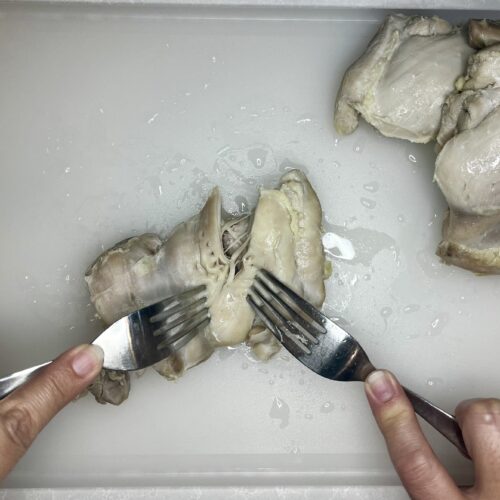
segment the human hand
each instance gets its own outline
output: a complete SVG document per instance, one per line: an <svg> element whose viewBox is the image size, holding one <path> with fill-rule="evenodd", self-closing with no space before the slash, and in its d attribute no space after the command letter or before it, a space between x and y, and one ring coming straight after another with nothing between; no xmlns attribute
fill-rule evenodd
<svg viewBox="0 0 500 500"><path fill-rule="evenodd" d="M370 374L365 383L365 389L369 403L378 425L385 439L391 459L402 482L411 497L416 500L461 500L465 499L496 500L500 498L500 399L481 399L465 401L459 404L456 410L456 418L461 428L467 449L474 463L475 483L471 488L459 489L432 450L421 430L412 407L402 388L393 375L386 371L379 370Z"/></svg>
<svg viewBox="0 0 500 500"><path fill-rule="evenodd" d="M27 450L37 435L54 416L66 405L87 388L101 370L103 359L103 350L97 346L89 345L81 345L66 352L56 359L36 376L0 402L0 481L5 477Z"/></svg>

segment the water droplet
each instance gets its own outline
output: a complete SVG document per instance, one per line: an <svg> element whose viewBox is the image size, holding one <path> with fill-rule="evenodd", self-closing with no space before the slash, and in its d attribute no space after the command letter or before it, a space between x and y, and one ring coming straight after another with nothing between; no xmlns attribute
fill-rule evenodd
<svg viewBox="0 0 500 500"><path fill-rule="evenodd" d="M322 413L331 413L334 409L334 405L332 402L328 401L321 406L320 411Z"/></svg>
<svg viewBox="0 0 500 500"><path fill-rule="evenodd" d="M294 445L291 450L290 453L293 454L299 454L300 452L300 448L296 445Z"/></svg>
<svg viewBox="0 0 500 500"><path fill-rule="evenodd" d="M237 206L237 209L239 213L249 213L249 205L248 200L243 196L240 195L236 196L234 200Z"/></svg>
<svg viewBox="0 0 500 500"><path fill-rule="evenodd" d="M27 280L29 279L29 275L25 275L24 279Z"/></svg>
<svg viewBox="0 0 500 500"><path fill-rule="evenodd" d="M160 183L158 186L158 190L161 197L163 193L162 191L162 187Z"/></svg>
<svg viewBox="0 0 500 500"><path fill-rule="evenodd" d="M374 193L378 191L379 187L379 183L375 181L368 183L363 185L363 187L366 191Z"/></svg>
<svg viewBox="0 0 500 500"><path fill-rule="evenodd" d="M358 143L354 145L353 150L356 153L361 153L363 150L363 145Z"/></svg>
<svg viewBox="0 0 500 500"><path fill-rule="evenodd" d="M401 214L400 213L397 217L397 220L402 223L404 223L406 221L405 217Z"/></svg>
<svg viewBox="0 0 500 500"><path fill-rule="evenodd" d="M33 301L33 304L36 304L37 302L37 301L35 298Z"/></svg>
<svg viewBox="0 0 500 500"><path fill-rule="evenodd" d="M307 413L304 415L305 419L311 420L313 417L313 415L309 413Z"/></svg>
<svg viewBox="0 0 500 500"><path fill-rule="evenodd" d="M66 167L64 171L65 174L67 174L71 172L71 168L70 167Z"/></svg>
<svg viewBox="0 0 500 500"><path fill-rule="evenodd" d="M211 60L214 65L217 61L217 60L216 56L212 56Z"/></svg>
<svg viewBox="0 0 500 500"><path fill-rule="evenodd" d="M280 421L280 428L283 429L289 425L289 421L290 409L287 403L280 398L275 397L272 404L271 408L269 412L269 416L273 419L276 419Z"/></svg>
<svg viewBox="0 0 500 500"><path fill-rule="evenodd" d="M392 315L393 311L392 308L388 307L385 307L380 310L380 313L384 321L385 328L387 328L388 322L388 318Z"/></svg>
<svg viewBox="0 0 500 500"><path fill-rule="evenodd" d="M337 137L334 141L334 146L335 148L338 147L339 143L339 139Z"/></svg>
<svg viewBox="0 0 500 500"><path fill-rule="evenodd" d="M147 121L148 124L152 124L156 119L159 115L159 113L156 113L150 117Z"/></svg>
<svg viewBox="0 0 500 500"><path fill-rule="evenodd" d="M430 325L430 329L427 331L427 335L430 336L435 336L440 334L447 323L449 318L448 314L444 313L437 315L432 321Z"/></svg>
<svg viewBox="0 0 500 500"><path fill-rule="evenodd" d="M242 369L244 370L248 369L249 366L248 363L244 362L242 364Z"/></svg>
<svg viewBox="0 0 500 500"><path fill-rule="evenodd" d="M370 229L359 227L350 230L347 226L351 223L355 223L356 218L351 218L342 226L335 225L328 221L325 216L325 228L339 240L332 240L328 233L325 233L326 241L323 241L326 254L331 257L343 258L350 263L361 263L365 265L369 265L375 255L384 249L389 249L395 247L395 241L387 234ZM337 247L335 252L329 251L328 246Z"/></svg>
<svg viewBox="0 0 500 500"><path fill-rule="evenodd" d="M68 282L70 281L70 276L68 273L65 277L65 281Z"/></svg>
<svg viewBox="0 0 500 500"><path fill-rule="evenodd" d="M435 387L435 386L443 383L443 379L436 377L434 378L430 378L426 380L427 385L431 387Z"/></svg>
<svg viewBox="0 0 500 500"><path fill-rule="evenodd" d="M420 306L416 304L409 304L403 308L404 313L410 314L411 313L418 311L420 308Z"/></svg>
<svg viewBox="0 0 500 500"><path fill-rule="evenodd" d="M416 157L412 154L409 154L408 158L410 162L414 163L418 162L417 161Z"/></svg>
<svg viewBox="0 0 500 500"><path fill-rule="evenodd" d="M371 275L369 274L365 274L363 277L364 280L367 281L371 280Z"/></svg>
<svg viewBox="0 0 500 500"><path fill-rule="evenodd" d="M70 197L70 193L68 191L66 194L66 197L70 198L68 197Z"/></svg>
<svg viewBox="0 0 500 500"><path fill-rule="evenodd" d="M325 249L330 256L338 258L344 260L352 260L356 255L354 247L351 241L336 234L332 232L328 232L323 235L322 242Z"/></svg>
<svg viewBox="0 0 500 500"><path fill-rule="evenodd" d="M389 317L392 313L393 312L392 308L388 307L385 307L381 309L380 314L385 318Z"/></svg>
<svg viewBox="0 0 500 500"><path fill-rule="evenodd" d="M341 166L341 164L337 161L333 161L331 165L332 165L332 168L337 168Z"/></svg>
<svg viewBox="0 0 500 500"><path fill-rule="evenodd" d="M266 157L268 152L264 149L259 148L255 148L248 151L248 158L256 168L261 168L265 165Z"/></svg>
<svg viewBox="0 0 500 500"><path fill-rule="evenodd" d="M363 206L369 209L374 209L376 205L376 201L366 198L362 197L361 199L360 197L360 201Z"/></svg>
<svg viewBox="0 0 500 500"><path fill-rule="evenodd" d="M312 122L312 118L308 116L305 116L302 118L297 119L296 123L299 125L307 124Z"/></svg>

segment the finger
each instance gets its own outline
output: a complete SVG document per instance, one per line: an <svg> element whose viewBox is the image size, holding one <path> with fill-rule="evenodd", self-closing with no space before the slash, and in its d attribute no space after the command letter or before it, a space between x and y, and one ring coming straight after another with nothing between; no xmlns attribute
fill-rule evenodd
<svg viewBox="0 0 500 500"><path fill-rule="evenodd" d="M19 459L26 451L36 436L53 417L59 411L85 389L97 375L101 369L103 358L103 351L99 347L90 345L82 345L64 353L52 363L43 369L38 375L0 402L0 479L5 476Z"/></svg>
<svg viewBox="0 0 500 500"><path fill-rule="evenodd" d="M485 496L500 497L500 399L479 399L465 401L459 404L456 410L456 417L462 430L465 443L474 463L475 473L475 488Z"/></svg>
<svg viewBox="0 0 500 500"><path fill-rule="evenodd" d="M459 490L435 455L422 432L417 420L412 406L401 387L393 375L386 371L379 370L371 373L365 383L365 389L370 406L379 427L385 439L391 459L403 484L412 498L419 500L425 500L444 499L451 500L463 498Z"/></svg>

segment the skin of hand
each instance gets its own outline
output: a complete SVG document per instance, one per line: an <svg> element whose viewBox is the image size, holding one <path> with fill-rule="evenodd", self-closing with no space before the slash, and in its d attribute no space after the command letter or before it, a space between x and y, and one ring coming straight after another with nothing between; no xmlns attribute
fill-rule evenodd
<svg viewBox="0 0 500 500"><path fill-rule="evenodd" d="M371 372L365 383L365 391L374 416L386 442L390 457L403 484L412 499L419 500L461 500L465 499L496 500L500 499L500 399L484 399L468 400L460 403L456 409L456 418L462 430L465 443L474 465L475 484L471 487L461 489L455 483L434 453L422 432L413 409L401 386L392 374L383 370Z"/></svg>
<svg viewBox="0 0 500 500"><path fill-rule="evenodd" d="M81 345L62 354L32 379L12 393L0 402L0 481L5 477L27 450L38 434L53 417L65 406L83 392L99 373L102 366L104 355L102 349L97 346L89 345Z"/></svg>

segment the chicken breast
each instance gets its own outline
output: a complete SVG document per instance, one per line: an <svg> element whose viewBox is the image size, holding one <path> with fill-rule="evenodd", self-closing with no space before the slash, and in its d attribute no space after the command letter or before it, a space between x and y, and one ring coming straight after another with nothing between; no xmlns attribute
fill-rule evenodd
<svg viewBox="0 0 500 500"><path fill-rule="evenodd" d="M164 241L156 234L146 234L122 241L101 255L87 271L86 278L92 301L102 319L108 324L129 313L168 296L202 284L207 286L207 301L212 321L197 336L177 353L155 365L155 369L168 379L178 378L188 369L208 358L217 347L234 345L250 339L249 344L259 359L267 359L279 350L280 345L268 331L258 325L246 297L258 268L266 268L319 307L326 297L323 281L325 262L321 238L321 207L315 192L304 174L296 169L283 175L278 189L263 189L253 216L248 215L223 222L221 215L221 199L217 187L213 190L201 212L175 228L172 234ZM92 390L98 401L118 404L128 396L130 380L124 374L120 378L116 372L103 372Z"/></svg>
<svg viewBox="0 0 500 500"><path fill-rule="evenodd" d="M480 51L470 57L466 74L457 81L457 91L449 97L443 110L443 117L437 143L441 149L436 160L435 178L449 204L449 212L443 227L443 239L438 248L438 254L447 262L479 273L500 273L500 45L494 45Z"/></svg>
<svg viewBox="0 0 500 500"><path fill-rule="evenodd" d="M350 134L356 129L360 115L385 136L405 139L418 143L427 143L436 137L440 124L442 106L446 98L454 89L454 81L463 74L468 56L473 53L461 30L452 26L446 21L437 17L407 16L399 14L388 16L362 56L350 66L345 74L336 100L334 120L336 131L341 134Z"/></svg>

